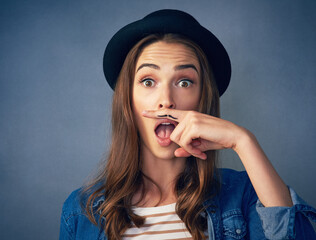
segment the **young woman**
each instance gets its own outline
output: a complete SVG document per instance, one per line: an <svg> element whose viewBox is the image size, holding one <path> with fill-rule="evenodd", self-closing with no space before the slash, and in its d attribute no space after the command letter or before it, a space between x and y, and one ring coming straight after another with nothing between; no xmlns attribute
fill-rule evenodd
<svg viewBox="0 0 316 240"><path fill-rule="evenodd" d="M112 142L106 165L99 175L93 182L71 194L64 204L61 222L60 239L274 239L316 239L316 235L307 218L316 219L316 210L304 203L293 190L285 185L265 155L253 134L246 129L228 121L219 118L219 98L225 91L230 80L231 68L228 56L224 48L214 35L202 26L189 14L175 10L160 10L122 28L110 41L104 54L104 70L107 81L114 90L112 113ZM216 168L216 150L230 148L238 154L247 172L240 172Z"/></svg>

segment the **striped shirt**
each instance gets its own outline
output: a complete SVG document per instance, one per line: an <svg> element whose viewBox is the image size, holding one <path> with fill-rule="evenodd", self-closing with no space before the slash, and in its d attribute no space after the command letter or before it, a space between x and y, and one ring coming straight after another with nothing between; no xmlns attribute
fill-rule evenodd
<svg viewBox="0 0 316 240"><path fill-rule="evenodd" d="M139 228L134 225L125 232L123 236L123 240L143 240L147 239L154 240L193 240L191 235L185 226L183 222L176 213L175 210L176 203L155 207L135 207L131 209L135 212L134 213L145 218L145 224Z"/></svg>

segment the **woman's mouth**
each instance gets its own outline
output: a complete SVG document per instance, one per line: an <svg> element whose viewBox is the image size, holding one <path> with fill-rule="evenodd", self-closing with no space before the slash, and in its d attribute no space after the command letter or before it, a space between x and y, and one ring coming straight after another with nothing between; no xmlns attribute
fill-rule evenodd
<svg viewBox="0 0 316 240"><path fill-rule="evenodd" d="M170 136L177 124L177 122L167 119L162 119L156 123L155 132L157 139L157 140L160 145L165 147L170 145L171 143Z"/></svg>

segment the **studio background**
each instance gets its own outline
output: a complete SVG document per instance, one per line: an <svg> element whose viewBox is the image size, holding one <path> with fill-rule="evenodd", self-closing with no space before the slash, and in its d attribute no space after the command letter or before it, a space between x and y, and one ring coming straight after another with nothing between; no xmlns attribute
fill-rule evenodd
<svg viewBox="0 0 316 240"><path fill-rule="evenodd" d="M232 64L232 81L227 91L221 98L221 114L223 118L245 127L254 133L273 164L286 183L294 188L302 198L315 207L316 203L316 166L315 162L316 116L315 110L316 102L315 92L316 58L316 1L297 1L293 0L267 1L242 0L238 1L219 0L197 1L179 0L157 1L71 0L57 1L25 1L8 0L0 2L0 168L1 207L0 239L58 239L62 204L69 194L84 183L95 170L108 149L110 140L111 103L112 91L104 79L102 68L102 58L106 44L117 30L128 23L140 19L150 12L164 8L174 8L189 12L204 26L210 29L221 41L229 53ZM237 155L229 150L221 151L221 165L239 170L243 169Z"/></svg>

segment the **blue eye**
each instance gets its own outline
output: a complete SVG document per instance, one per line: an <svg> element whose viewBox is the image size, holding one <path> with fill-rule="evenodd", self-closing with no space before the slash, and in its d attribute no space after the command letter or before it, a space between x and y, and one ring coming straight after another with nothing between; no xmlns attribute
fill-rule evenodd
<svg viewBox="0 0 316 240"><path fill-rule="evenodd" d="M180 87L185 88L187 88L193 84L194 83L190 80L186 79L184 80L182 80L178 83Z"/></svg>
<svg viewBox="0 0 316 240"><path fill-rule="evenodd" d="M145 87L153 87L155 83L154 80L150 79L144 79L140 81Z"/></svg>

